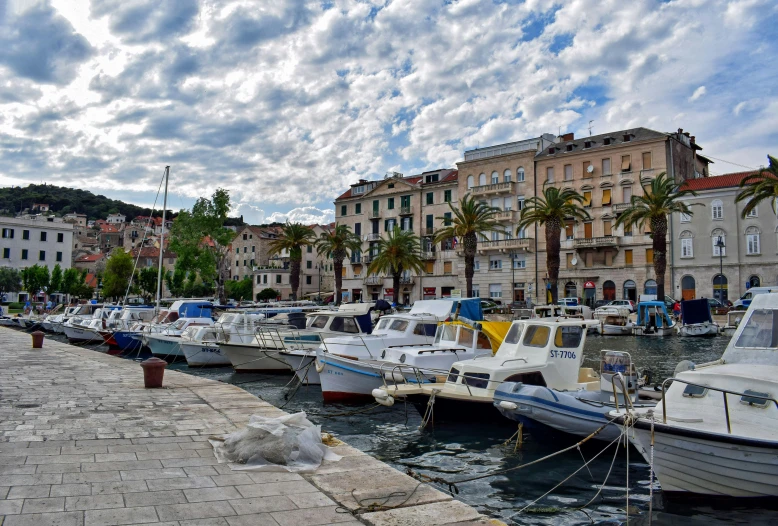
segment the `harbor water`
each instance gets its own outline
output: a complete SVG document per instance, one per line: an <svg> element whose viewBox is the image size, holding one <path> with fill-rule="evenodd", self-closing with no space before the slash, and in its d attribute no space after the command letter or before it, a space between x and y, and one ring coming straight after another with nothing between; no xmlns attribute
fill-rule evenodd
<svg viewBox="0 0 778 526"><path fill-rule="evenodd" d="M335 404L323 405L319 386L298 386L295 377L283 375L236 374L231 368L190 369L184 362L168 366L176 370L236 385L289 412L304 411L326 431L402 471L408 470L453 481L519 466L553 453L571 442L559 443L527 435L521 448L514 450L516 444L503 445L515 430L507 420L493 425L435 424L420 431L421 417L413 407L399 402L390 408L370 405L359 406ZM592 443L527 468L458 485L459 493L456 497L486 514L510 524L553 525L618 524L627 522L626 507L629 497L630 523L649 524L648 514L650 494L648 465L634 449L612 447L603 453L603 445ZM590 335L586 343L585 366L599 368L599 352L604 349L630 352L639 372L650 368L655 383L671 376L677 363L683 359L701 363L718 359L728 343L727 337L701 338L603 337ZM719 507L712 503L666 502L655 480L652 524L778 524L778 511L745 505ZM544 498L536 500L568 477L567 481ZM584 462L599 454L598 458L582 469ZM103 350L106 346L94 346L95 350Z"/></svg>

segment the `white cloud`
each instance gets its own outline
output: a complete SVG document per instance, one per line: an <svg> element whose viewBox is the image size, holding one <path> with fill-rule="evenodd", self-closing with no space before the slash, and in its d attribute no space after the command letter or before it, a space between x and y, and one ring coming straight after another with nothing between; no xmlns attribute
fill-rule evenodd
<svg viewBox="0 0 778 526"><path fill-rule="evenodd" d="M249 224L264 224L266 216L265 211L256 206L246 203L235 204L229 214L233 217L241 217L242 215L244 221Z"/></svg>
<svg viewBox="0 0 778 526"><path fill-rule="evenodd" d="M308 225L317 224L327 224L334 221L334 210L324 210L313 207L292 208L289 212L283 213L277 212L272 214L267 218L267 222L277 222L282 223L287 221L292 222L297 222Z"/></svg>
<svg viewBox="0 0 778 526"><path fill-rule="evenodd" d="M697 100L701 97L706 94L707 91L705 86L699 86L693 93L689 99L690 103Z"/></svg>

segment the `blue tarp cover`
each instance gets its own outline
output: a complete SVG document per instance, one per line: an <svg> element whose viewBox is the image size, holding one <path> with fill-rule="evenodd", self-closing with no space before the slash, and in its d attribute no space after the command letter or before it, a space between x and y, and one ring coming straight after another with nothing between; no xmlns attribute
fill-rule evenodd
<svg viewBox="0 0 778 526"><path fill-rule="evenodd" d="M200 317L203 318L207 318L211 317L212 309L212 304L209 302L184 302L179 308L179 317L196 318Z"/></svg>
<svg viewBox="0 0 778 526"><path fill-rule="evenodd" d="M468 298L466 299L460 299L453 302L451 313L454 314L457 309L457 304L461 305L459 316L474 321L484 321L483 313L480 298Z"/></svg>
<svg viewBox="0 0 778 526"><path fill-rule="evenodd" d="M659 317L655 320L657 327L668 327L672 325L672 323L667 312L665 303L658 301L648 301L639 303L637 307L637 323L640 327L647 323L648 313L656 310Z"/></svg>
<svg viewBox="0 0 778 526"><path fill-rule="evenodd" d="M372 321L370 313L357 316L354 316L361 330L365 333L370 334L373 328Z"/></svg>
<svg viewBox="0 0 778 526"><path fill-rule="evenodd" d="M694 300L687 300L681 301L681 309L683 324L685 325L702 323L707 322L712 322L709 304L707 299L696 299Z"/></svg>

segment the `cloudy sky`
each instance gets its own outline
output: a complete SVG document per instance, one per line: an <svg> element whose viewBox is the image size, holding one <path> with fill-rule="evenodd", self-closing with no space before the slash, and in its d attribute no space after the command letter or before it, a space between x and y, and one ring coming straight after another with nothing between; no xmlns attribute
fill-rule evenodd
<svg viewBox="0 0 778 526"><path fill-rule="evenodd" d="M139 204L153 203L164 166L172 165L171 207L183 207L220 186L230 189L236 211L252 222L275 220L330 221L333 217L332 199L359 178L378 178L389 170L412 174L428 169L454 166L467 149L561 131L585 135L591 120L594 134L640 125L666 132L681 127L695 135L705 154L716 158L712 173L724 173L765 164L767 153L778 154L778 3L774 0L564 0L446 0L324 0L0 0L0 185L40 182L80 187Z"/></svg>

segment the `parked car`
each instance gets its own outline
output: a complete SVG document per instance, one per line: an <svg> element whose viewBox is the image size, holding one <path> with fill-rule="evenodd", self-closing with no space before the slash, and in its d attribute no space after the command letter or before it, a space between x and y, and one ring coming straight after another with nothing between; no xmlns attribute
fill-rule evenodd
<svg viewBox="0 0 778 526"><path fill-rule="evenodd" d="M491 313L500 307L493 301L489 300L485 300L481 299L481 305L483 313L487 314Z"/></svg>
<svg viewBox="0 0 778 526"><path fill-rule="evenodd" d="M729 307L718 300L713 298L707 298L712 314L726 314L730 310Z"/></svg>
<svg viewBox="0 0 778 526"><path fill-rule="evenodd" d="M607 300L601 299L603 300L596 300L594 303L594 307L595 309L608 305L611 301L612 300Z"/></svg>
<svg viewBox="0 0 778 526"><path fill-rule="evenodd" d="M634 301L630 300L626 300L622 299L623 300L613 300L606 304L609 306L625 306L629 307L631 313L636 312L636 306Z"/></svg>

